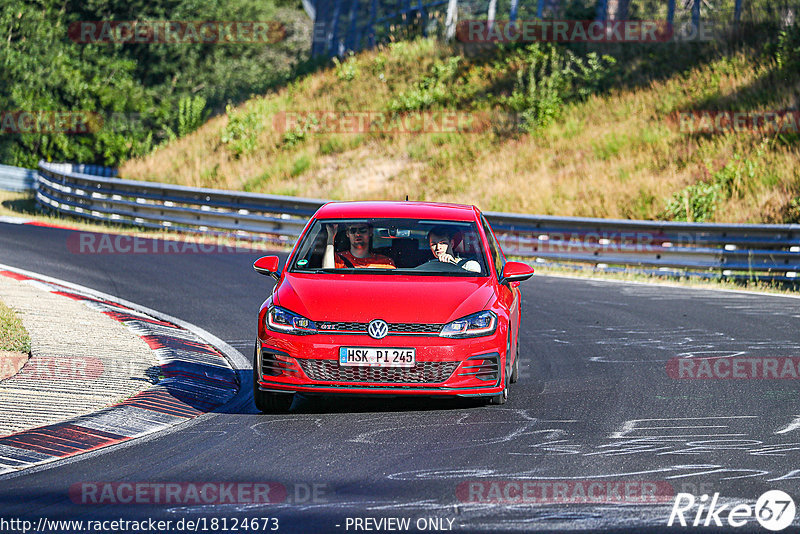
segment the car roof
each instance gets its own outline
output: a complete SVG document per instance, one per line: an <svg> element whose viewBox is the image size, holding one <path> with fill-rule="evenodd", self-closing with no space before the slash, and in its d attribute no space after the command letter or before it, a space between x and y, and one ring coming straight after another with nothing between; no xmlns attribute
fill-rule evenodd
<svg viewBox="0 0 800 534"><path fill-rule="evenodd" d="M353 201L351 202L329 202L318 210L315 217L324 219L333 218L374 218L378 217L426 219L460 221L475 221L477 209L473 206L456 204L409 201Z"/></svg>

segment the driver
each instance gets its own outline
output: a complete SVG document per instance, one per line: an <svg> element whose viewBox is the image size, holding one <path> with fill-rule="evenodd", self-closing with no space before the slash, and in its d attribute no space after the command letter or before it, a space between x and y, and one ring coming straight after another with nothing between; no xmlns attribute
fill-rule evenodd
<svg viewBox="0 0 800 534"><path fill-rule="evenodd" d="M323 268L365 268L383 268L394 269L396 266L391 258L371 252L371 241L373 233L372 227L368 222L348 223L345 229L350 245L349 250L337 253L334 250L334 240L339 227L339 224L326 224L327 238L325 253L323 259Z"/></svg>
<svg viewBox="0 0 800 534"><path fill-rule="evenodd" d="M445 226L436 226L429 231L428 238L430 248L436 260L446 263L450 263L458 266L465 270L472 272L481 272L480 263L474 260L464 259L457 257L453 249L455 232L451 229Z"/></svg>

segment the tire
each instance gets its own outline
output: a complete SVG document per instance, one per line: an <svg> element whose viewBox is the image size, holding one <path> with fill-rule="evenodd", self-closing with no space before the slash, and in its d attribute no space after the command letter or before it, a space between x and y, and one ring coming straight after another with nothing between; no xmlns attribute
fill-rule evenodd
<svg viewBox="0 0 800 534"><path fill-rule="evenodd" d="M509 390L509 384L512 365L508 357L510 350L510 336L509 339L506 352L506 363L503 369L503 383L504 387L501 393L488 398L488 404L493 405L501 405L505 404L508 398Z"/></svg>
<svg viewBox="0 0 800 534"><path fill-rule="evenodd" d="M512 370L509 377L509 382L513 384L517 382L519 377L519 361L520 353L519 340L517 336L517 343Z"/></svg>
<svg viewBox="0 0 800 534"><path fill-rule="evenodd" d="M255 405L258 410L264 413L287 413L293 402L294 398L294 393L280 393L260 391L258 383L259 376L258 361L258 349L256 345L254 350L253 367L253 396Z"/></svg>
<svg viewBox="0 0 800 534"><path fill-rule="evenodd" d="M493 405L501 405L505 404L508 398L508 384L505 382L503 391L499 394L492 396L488 398L488 404Z"/></svg>

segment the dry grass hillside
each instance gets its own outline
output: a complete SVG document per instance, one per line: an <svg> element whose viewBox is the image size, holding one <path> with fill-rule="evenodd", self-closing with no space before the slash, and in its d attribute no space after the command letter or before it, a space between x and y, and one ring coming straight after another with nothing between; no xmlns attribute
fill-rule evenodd
<svg viewBox="0 0 800 534"><path fill-rule="evenodd" d="M122 167L123 177L198 186L331 199L419 199L477 204L483 210L595 217L755 222L799 222L800 171L797 134L743 131L714 134L681 132L675 113L688 110L734 110L755 111L796 109L800 75L791 55L799 50L761 42L700 51L665 43L612 59L581 53L578 60L546 47L503 50L474 55L421 38L366 52L298 79L280 90L251 100L212 119L200 129ZM285 132L275 124L282 111L377 111L400 114L423 110L457 110L523 117L521 127L512 128L498 120L481 133L335 133L318 131L318 124L300 124ZM587 76L564 80L558 77L559 67L577 65L591 70ZM550 90L533 79L554 81Z"/></svg>

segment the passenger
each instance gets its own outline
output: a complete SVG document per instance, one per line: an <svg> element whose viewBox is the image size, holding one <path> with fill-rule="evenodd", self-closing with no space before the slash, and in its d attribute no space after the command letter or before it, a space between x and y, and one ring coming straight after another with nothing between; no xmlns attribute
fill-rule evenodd
<svg viewBox="0 0 800 534"><path fill-rule="evenodd" d="M373 232L372 227L368 222L347 224L346 233L349 240L350 250L336 253L334 249L334 240L339 227L339 224L326 224L327 238L325 253L323 259L323 268L367 268L383 268L392 269L397 268L391 258L372 252L371 245Z"/></svg>
<svg viewBox="0 0 800 534"><path fill-rule="evenodd" d="M453 249L454 243L455 232L451 229L445 226L436 226L429 231L428 238L430 249L437 261L454 264L465 270L472 272L481 273L481 268L480 263L476 261L457 257Z"/></svg>

